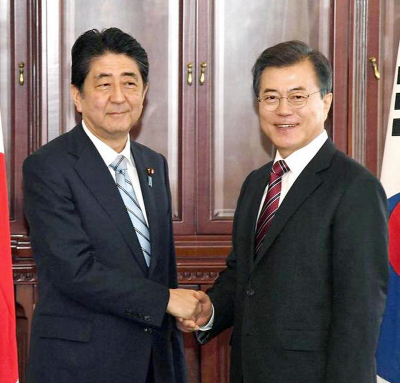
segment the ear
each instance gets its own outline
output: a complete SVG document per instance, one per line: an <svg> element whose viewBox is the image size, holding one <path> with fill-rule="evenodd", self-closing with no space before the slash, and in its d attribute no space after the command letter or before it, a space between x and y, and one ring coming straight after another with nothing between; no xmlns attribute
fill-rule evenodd
<svg viewBox="0 0 400 383"><path fill-rule="evenodd" d="M324 107L324 121L327 119L329 111L330 110L333 98L333 94L331 93L329 93L325 95L323 99Z"/></svg>
<svg viewBox="0 0 400 383"><path fill-rule="evenodd" d="M80 91L75 85L71 85L70 87L70 91L72 99L78 112L81 113L82 113L82 95Z"/></svg>
<svg viewBox="0 0 400 383"><path fill-rule="evenodd" d="M142 95L142 102L143 104L146 95L149 88L149 83L147 82L144 87Z"/></svg>

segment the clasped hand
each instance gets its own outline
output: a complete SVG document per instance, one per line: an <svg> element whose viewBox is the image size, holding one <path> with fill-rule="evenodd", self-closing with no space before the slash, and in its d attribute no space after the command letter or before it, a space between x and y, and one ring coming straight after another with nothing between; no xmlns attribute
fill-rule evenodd
<svg viewBox="0 0 400 383"><path fill-rule="evenodd" d="M212 306L210 298L204 292L184 289L170 289L170 297L166 311L168 313L176 318L177 327L184 332L189 332L196 331L208 322L212 314Z"/></svg>

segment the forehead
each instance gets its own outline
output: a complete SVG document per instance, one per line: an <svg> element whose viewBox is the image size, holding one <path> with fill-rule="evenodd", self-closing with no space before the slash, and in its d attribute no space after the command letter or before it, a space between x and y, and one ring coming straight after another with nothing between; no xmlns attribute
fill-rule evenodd
<svg viewBox="0 0 400 383"><path fill-rule="evenodd" d="M119 76L125 73L133 73L141 78L139 67L136 61L130 57L124 54L107 53L103 55L95 58L91 60L89 70L88 77L95 77L101 74L108 74L112 76Z"/></svg>
<svg viewBox="0 0 400 383"><path fill-rule="evenodd" d="M287 91L299 89L303 89L308 91L319 88L319 85L316 73L312 63L308 60L288 66L280 67L268 67L263 70L260 80L260 94L269 90L283 91Z"/></svg>

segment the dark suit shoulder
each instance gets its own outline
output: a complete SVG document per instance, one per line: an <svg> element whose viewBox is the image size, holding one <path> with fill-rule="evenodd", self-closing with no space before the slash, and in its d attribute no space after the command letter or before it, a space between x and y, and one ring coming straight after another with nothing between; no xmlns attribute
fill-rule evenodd
<svg viewBox="0 0 400 383"><path fill-rule="evenodd" d="M246 183L246 181L251 181L257 179L265 179L265 177L269 177L269 173L270 173L273 162L274 161L271 161L266 164L250 172L246 178L245 182L243 183Z"/></svg>
<svg viewBox="0 0 400 383"><path fill-rule="evenodd" d="M65 133L55 138L44 145L34 152L33 154L42 154L40 155L46 154L48 155L64 149L67 150L68 144L68 138L70 134L71 136L71 131L66 133Z"/></svg>
<svg viewBox="0 0 400 383"><path fill-rule="evenodd" d="M334 200L336 196L343 206L353 206L362 204L363 200L367 205L374 201L378 202L383 205L383 210L385 209L387 197L379 180L366 168L339 150L336 150L332 157L330 166L318 172L318 176L323 180L325 186L324 189L329 191L331 200Z"/></svg>
<svg viewBox="0 0 400 383"><path fill-rule="evenodd" d="M273 163L273 160L262 166L252 171L249 175L251 175L253 173L262 173L269 172Z"/></svg>
<svg viewBox="0 0 400 383"><path fill-rule="evenodd" d="M359 163L341 151L337 150L334 155L332 161L332 171L338 174L338 177L342 180L348 180L350 181L356 179L364 179L380 183L376 176L372 174L369 170Z"/></svg>
<svg viewBox="0 0 400 383"><path fill-rule="evenodd" d="M33 153L26 158L24 162L24 168L32 163L51 163L55 164L60 163L65 163L65 156L68 152L68 136L71 132L68 132L54 139L41 147Z"/></svg>
<svg viewBox="0 0 400 383"><path fill-rule="evenodd" d="M135 151L139 151L144 155L151 158L161 158L165 159L165 157L161 154L155 151L147 146L144 145L134 141L131 141L131 148L135 153Z"/></svg>

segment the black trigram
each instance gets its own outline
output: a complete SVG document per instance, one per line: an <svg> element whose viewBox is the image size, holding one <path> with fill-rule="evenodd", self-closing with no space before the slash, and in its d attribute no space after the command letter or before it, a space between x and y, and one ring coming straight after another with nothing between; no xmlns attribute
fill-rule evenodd
<svg viewBox="0 0 400 383"><path fill-rule="evenodd" d="M398 117L397 119L393 119L392 132L392 136L400 136L400 120Z"/></svg>
<svg viewBox="0 0 400 383"><path fill-rule="evenodd" d="M396 93L395 102L394 109L396 110L400 110L400 93Z"/></svg>
<svg viewBox="0 0 400 383"><path fill-rule="evenodd" d="M393 119L392 130L392 136L400 136L400 120L398 117L397 119ZM394 109L396 110L400 110L400 93L396 93ZM400 65L398 68L397 84L399 84L400 86Z"/></svg>

